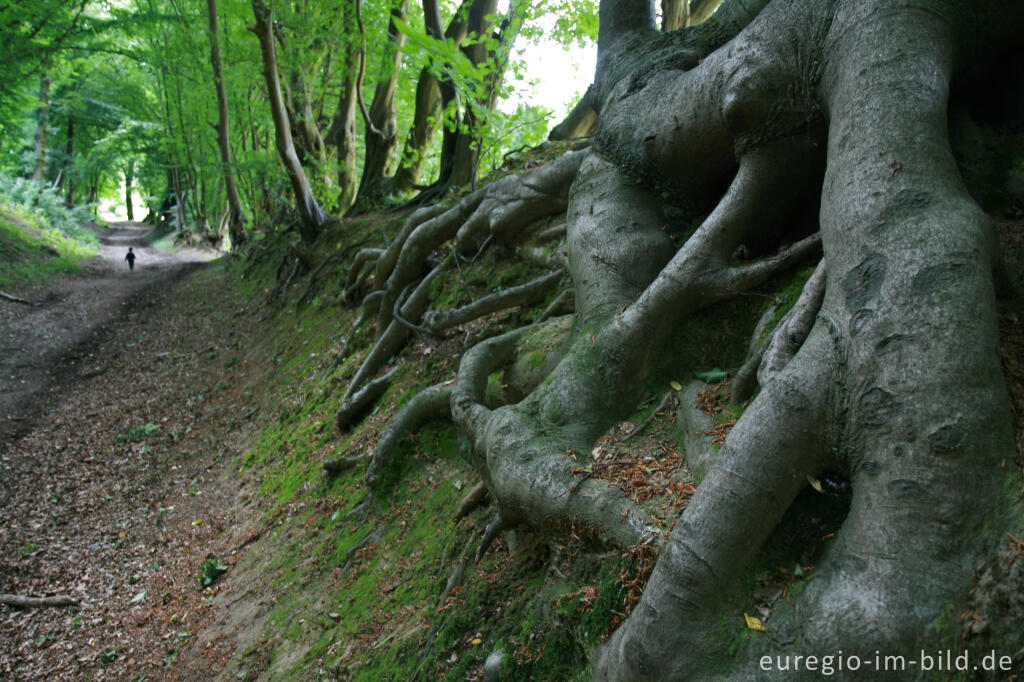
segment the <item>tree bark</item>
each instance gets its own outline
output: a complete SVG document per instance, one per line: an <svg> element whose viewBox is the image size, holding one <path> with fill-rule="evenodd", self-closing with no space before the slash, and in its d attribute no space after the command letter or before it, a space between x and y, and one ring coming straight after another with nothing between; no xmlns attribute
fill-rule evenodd
<svg viewBox="0 0 1024 682"><path fill-rule="evenodd" d="M134 212L132 192L132 188L134 180L134 175L135 159L129 159L126 164L125 171L125 198L126 216L128 221L134 221Z"/></svg>
<svg viewBox="0 0 1024 682"><path fill-rule="evenodd" d="M999 505L1005 480L998 463L1014 456L1008 406L997 353L992 267L996 257L991 223L965 191L946 137L949 87L961 53L977 57L982 13L997 7L1002 21L1020 27L1022 11L1009 3L883 2L771 2L723 49L711 51L685 71L669 65L679 56L679 43L698 46L723 23L658 44L637 1L603 1L598 150L619 168L698 212L715 183L733 175L730 188L703 224L639 297L609 323L613 279L596 272L589 259L604 262L611 248L595 236L611 234L594 207L594 238L586 239L590 213L570 214L570 240L580 329L599 328L595 341L584 341L562 362L580 362L586 349L604 346L604 331L616 327L624 339L691 282L706 280L670 308L723 292L722 282L707 280L709 266L745 232L764 229L806 201L787 184L821 189L820 228L827 266L824 297L816 323L791 362L766 385L737 422L663 549L640 602L599 653L595 680L761 678L760 655L780 651L804 655L840 650L865 660L879 651L909 654L942 642L934 623L963 604L974 568L1000 533ZM824 469L845 471L853 484L853 500L843 526L802 594L784 602L769 624L771 635L739 644L719 624L742 622L745 572L807 481ZM628 358L613 353L609 378L633 366L636 345ZM579 180L572 200L594 196ZM701 269L685 275L687 259ZM965 50L963 35L978 41Z"/></svg>
<svg viewBox="0 0 1024 682"><path fill-rule="evenodd" d="M338 178L339 190L337 212L344 215L355 203L358 188L356 124L358 117L358 98L359 74L365 69L365 52L363 42L355 38L358 33L358 24L354 6L350 4L342 4L342 24L345 35L349 37L344 64L344 75L337 110L327 139L337 148Z"/></svg>
<svg viewBox="0 0 1024 682"><path fill-rule="evenodd" d="M309 181L299 160L293 143L287 114L280 84L272 24L273 20L271 10L263 0L252 0L255 19L254 31L260 41L264 74L275 131L275 139L278 152L287 172L292 186L300 221L299 231L304 241L313 243L320 234L328 217L313 195Z"/></svg>
<svg viewBox="0 0 1024 682"><path fill-rule="evenodd" d="M389 190L387 179L395 163L398 140L398 129L395 99L405 37L398 29L395 19L403 19L408 7L408 0L396 0L392 6L388 28L388 48L382 58L376 87L369 110L364 113L366 127L364 160L357 201L361 205L381 199Z"/></svg>
<svg viewBox="0 0 1024 682"><path fill-rule="evenodd" d="M207 0L207 6L211 63L218 105L217 137L225 185L225 192L229 211L228 232L233 250L237 250L244 242L243 229L245 218L240 196L235 177L230 141L229 116L226 86L225 85L219 40L218 19L218 12L216 0Z"/></svg>
<svg viewBox="0 0 1024 682"><path fill-rule="evenodd" d="M405 192L411 189L419 182L420 170L425 160L425 153L442 121L443 111L455 97L454 85L447 81L443 82L436 77L428 64L422 69L417 83L414 122L406 141L401 162L394 178L394 188L396 192ZM439 7L436 0L425 0L423 4L425 28L430 36L448 41L455 46L461 45L468 32L468 18L472 0L463 0L446 29L442 34Z"/></svg>

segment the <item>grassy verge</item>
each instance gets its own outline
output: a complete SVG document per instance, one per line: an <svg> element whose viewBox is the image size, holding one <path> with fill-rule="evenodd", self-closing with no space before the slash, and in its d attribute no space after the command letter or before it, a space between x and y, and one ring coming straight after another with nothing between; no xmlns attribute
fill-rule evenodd
<svg viewBox="0 0 1024 682"><path fill-rule="evenodd" d="M64 208L55 194L35 183L0 176L0 287L17 287L44 281L53 276L78 271L82 261L97 254L99 245L97 238L80 224L90 217L87 210L69 210Z"/></svg>

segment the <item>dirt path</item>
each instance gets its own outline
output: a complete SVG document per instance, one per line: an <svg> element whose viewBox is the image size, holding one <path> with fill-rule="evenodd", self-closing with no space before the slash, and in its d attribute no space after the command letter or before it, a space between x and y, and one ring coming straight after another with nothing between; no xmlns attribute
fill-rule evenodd
<svg viewBox="0 0 1024 682"><path fill-rule="evenodd" d="M76 347L103 332L123 314L128 301L138 292L179 278L210 259L211 254L191 249L168 251L155 248L145 243L151 227L138 223L115 223L110 229L95 228L101 242L101 256L89 262L81 275L56 280L41 288L18 292L21 297L37 304L30 306L0 301L0 445L24 432L46 403L44 394L68 380L68 373L89 375L109 370L106 359L84 356L76 352ZM123 257L130 245L138 255L135 271L130 273Z"/></svg>
<svg viewBox="0 0 1024 682"><path fill-rule="evenodd" d="M203 588L196 577L206 559L230 561L250 530L232 517L237 486L221 472L232 461L254 411L242 403L247 364L242 356L255 322L243 303L217 285L215 270L203 267L209 256L195 251L164 252L145 245L143 226L122 223L103 233L103 254L85 273L17 294L39 304L31 307L0 301L0 575L0 592L32 597L70 594L80 606L24 610L0 605L0 678L16 680L99 680L207 679L207 673L181 669L175 662L212 614L209 600L218 586ZM130 273L123 258L129 244L139 253L135 271Z"/></svg>

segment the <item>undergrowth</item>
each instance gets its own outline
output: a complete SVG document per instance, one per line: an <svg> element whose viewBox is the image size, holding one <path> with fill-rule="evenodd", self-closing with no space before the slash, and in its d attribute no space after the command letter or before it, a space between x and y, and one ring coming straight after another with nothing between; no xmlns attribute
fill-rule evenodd
<svg viewBox="0 0 1024 682"><path fill-rule="evenodd" d="M53 276L77 271L82 261L98 253L98 239L82 224L93 218L88 208L66 209L58 195L39 183L23 179L16 179L0 174L0 286L7 287L42 281Z"/></svg>

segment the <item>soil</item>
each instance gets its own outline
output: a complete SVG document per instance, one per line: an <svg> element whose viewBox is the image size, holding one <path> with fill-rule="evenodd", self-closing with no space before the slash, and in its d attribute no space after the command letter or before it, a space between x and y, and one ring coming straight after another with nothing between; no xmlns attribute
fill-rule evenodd
<svg viewBox="0 0 1024 682"><path fill-rule="evenodd" d="M237 350L246 347L254 316L231 291L204 291L211 254L190 250L163 251L146 244L147 227L137 224L117 224L111 229L97 228L103 243L102 253L81 275L55 280L40 288L9 292L36 304L0 303L0 593L31 597L68 594L79 606L21 609L0 605L0 678L13 680L200 679L203 675L180 670L174 663L210 619L212 597L221 586L200 584L204 561L224 565L244 541L247 525L232 518L235 483L221 472L234 458L234 448L256 410L234 403L241 398L227 386L248 371ZM138 255L134 273L123 259L130 244ZM189 670L204 670L203 652L194 652Z"/></svg>

